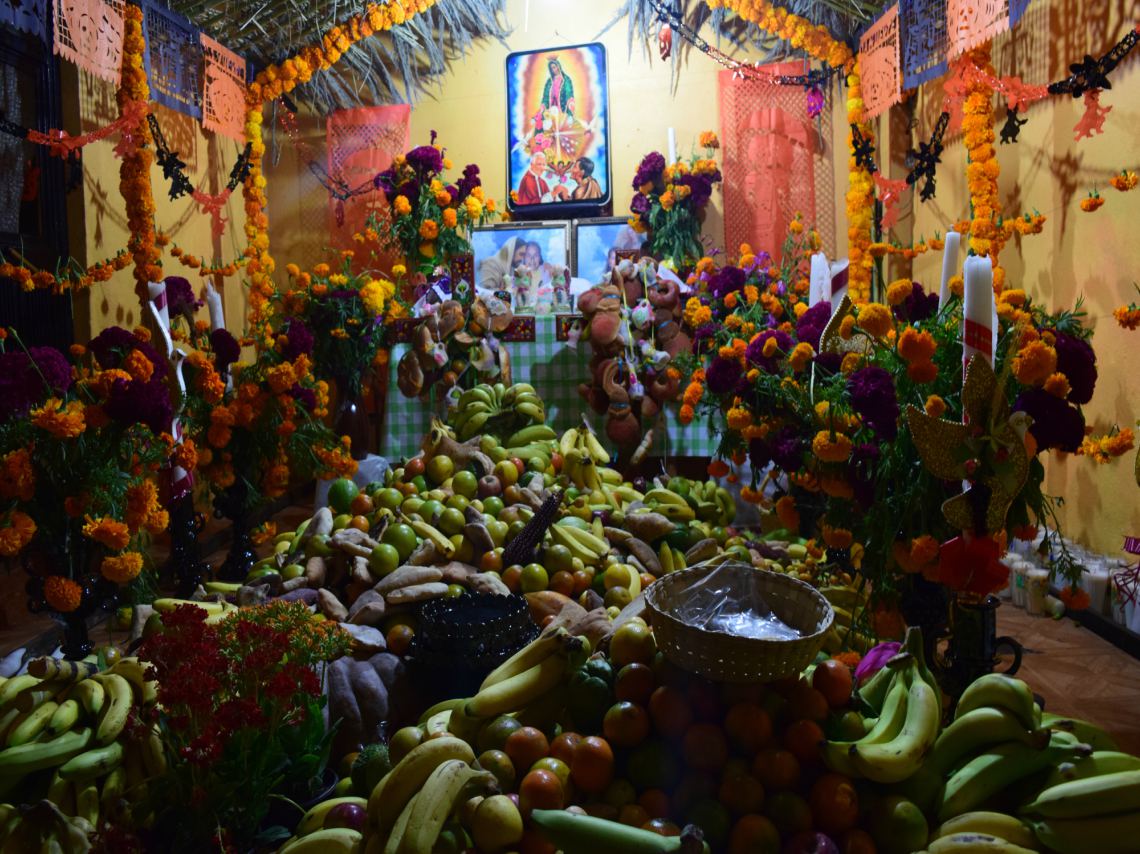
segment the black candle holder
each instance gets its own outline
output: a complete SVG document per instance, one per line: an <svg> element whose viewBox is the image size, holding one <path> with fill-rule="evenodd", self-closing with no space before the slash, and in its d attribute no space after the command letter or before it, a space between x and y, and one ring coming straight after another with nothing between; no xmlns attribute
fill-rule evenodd
<svg viewBox="0 0 1140 854"><path fill-rule="evenodd" d="M251 509L247 505L248 493L247 487L241 481L237 481L223 492L216 493L213 500L215 517L228 519L231 523L231 546L225 560L218 568L216 573L218 578L224 581L237 582L244 581L257 559L250 534L251 520Z"/></svg>
<svg viewBox="0 0 1140 854"><path fill-rule="evenodd" d="M28 608L31 613L48 613L62 626L62 637L61 650L64 658L71 660L81 660L91 653L94 647L89 635L88 623L91 617L99 611L111 611L118 605L118 585L100 577L89 576L76 580L82 591L79 607L69 612L59 612L49 606L44 596L45 576L35 574L27 581Z"/></svg>
<svg viewBox="0 0 1140 854"><path fill-rule="evenodd" d="M198 538L205 526L205 516L195 510L192 494L188 493L173 501L169 506L171 549L165 572L176 581L176 589L179 596L188 597L210 574L211 568L200 556Z"/></svg>

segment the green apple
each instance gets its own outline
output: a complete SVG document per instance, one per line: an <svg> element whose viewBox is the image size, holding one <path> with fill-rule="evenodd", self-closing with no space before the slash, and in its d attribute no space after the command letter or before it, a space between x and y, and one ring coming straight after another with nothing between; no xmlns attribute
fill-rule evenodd
<svg viewBox="0 0 1140 854"><path fill-rule="evenodd" d="M455 494L470 499L474 498L477 493L478 480L474 473L468 470L463 470L458 472L453 476L452 483L452 489Z"/></svg>
<svg viewBox="0 0 1140 854"><path fill-rule="evenodd" d="M374 547L369 558L369 568L373 575L381 578L389 574L400 565L400 554L395 546L387 542L383 542Z"/></svg>

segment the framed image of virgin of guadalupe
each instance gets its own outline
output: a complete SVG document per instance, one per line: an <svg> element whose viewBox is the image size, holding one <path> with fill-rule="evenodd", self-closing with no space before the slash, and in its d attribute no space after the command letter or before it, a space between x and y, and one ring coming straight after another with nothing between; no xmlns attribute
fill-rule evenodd
<svg viewBox="0 0 1140 854"><path fill-rule="evenodd" d="M507 131L509 211L520 218L559 218L594 214L611 202L611 174L609 132L609 100L606 52L602 43L580 45L512 53L506 58L508 127Z"/></svg>

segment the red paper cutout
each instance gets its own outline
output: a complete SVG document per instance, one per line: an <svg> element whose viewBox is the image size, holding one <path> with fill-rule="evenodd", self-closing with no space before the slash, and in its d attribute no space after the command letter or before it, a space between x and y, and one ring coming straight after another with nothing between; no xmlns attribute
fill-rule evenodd
<svg viewBox="0 0 1140 854"><path fill-rule="evenodd" d="M211 218L211 228L214 238L220 237L224 234L227 218L223 217L221 211L230 197L232 192L228 187L220 193L212 195L199 190L192 191L191 195L193 199L200 207L202 213L209 214Z"/></svg>
<svg viewBox="0 0 1140 854"><path fill-rule="evenodd" d="M244 122L245 112L246 68L245 60L202 32L200 36L204 61L202 112L202 124L204 128L229 137L241 143L245 143Z"/></svg>
<svg viewBox="0 0 1140 854"><path fill-rule="evenodd" d="M946 10L948 46L947 57L953 58L991 40L997 35L1009 30L1009 10L1007 0L947 0Z"/></svg>
<svg viewBox="0 0 1140 854"><path fill-rule="evenodd" d="M873 118L901 100L902 77L901 72L899 19L897 3L886 11L864 34L860 40L859 55L861 72L860 77L866 118Z"/></svg>
<svg viewBox="0 0 1140 854"><path fill-rule="evenodd" d="M883 206L881 225L884 230L889 230L897 223L900 212L897 207L901 199L901 194L910 186L905 179L886 179L880 173L875 173L873 177L876 185L879 190L879 198Z"/></svg>
<svg viewBox="0 0 1140 854"><path fill-rule="evenodd" d="M124 26L122 0L54 0L53 9L55 38L53 48L55 53L97 77L118 84L120 80Z"/></svg>
<svg viewBox="0 0 1140 854"><path fill-rule="evenodd" d="M144 101L129 102L124 106L122 114L115 120L101 128L91 132L74 136L61 129L51 129L45 133L30 128L26 138L30 143L48 146L50 154L57 157L66 158L79 149L95 141L104 139L118 132L123 133L123 138L115 149L116 156L122 156L121 151L135 143L130 131L139 125L150 109Z"/></svg>
<svg viewBox="0 0 1140 854"><path fill-rule="evenodd" d="M1099 100L1101 89L1091 89L1084 94L1085 111L1075 127L1074 141L1077 141L1103 133L1103 126L1108 113L1112 110L1112 106L1100 107Z"/></svg>

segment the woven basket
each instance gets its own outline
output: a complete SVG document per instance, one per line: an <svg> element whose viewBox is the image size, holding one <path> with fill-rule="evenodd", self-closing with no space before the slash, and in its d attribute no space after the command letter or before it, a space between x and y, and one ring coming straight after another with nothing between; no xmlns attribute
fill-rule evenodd
<svg viewBox="0 0 1140 854"><path fill-rule="evenodd" d="M782 574L759 570L743 563L714 566L698 566L665 575L646 590L645 599L657 644L666 657L681 668L713 680L728 682L769 682L799 673L814 660L834 619L834 611L824 596L810 585ZM715 571L755 574L759 592L776 616L787 625L800 631L803 637L790 640L749 638L692 626L674 616L685 602L691 586Z"/></svg>

